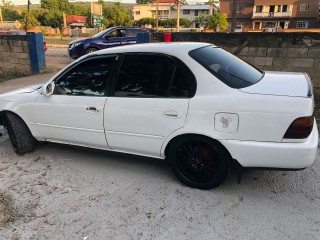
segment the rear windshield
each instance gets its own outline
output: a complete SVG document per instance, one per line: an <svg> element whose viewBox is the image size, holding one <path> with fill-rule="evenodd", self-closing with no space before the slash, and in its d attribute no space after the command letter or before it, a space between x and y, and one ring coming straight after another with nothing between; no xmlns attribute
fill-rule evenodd
<svg viewBox="0 0 320 240"><path fill-rule="evenodd" d="M227 85L232 88L242 88L250 86L258 82L263 76L263 72L252 66L244 61L229 53L219 48L212 46L204 47L190 51L189 54L191 57L203 66L214 75Z"/></svg>

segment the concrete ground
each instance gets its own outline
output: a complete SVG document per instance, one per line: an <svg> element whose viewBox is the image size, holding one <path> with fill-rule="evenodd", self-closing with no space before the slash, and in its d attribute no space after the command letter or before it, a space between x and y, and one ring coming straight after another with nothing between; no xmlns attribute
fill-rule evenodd
<svg viewBox="0 0 320 240"><path fill-rule="evenodd" d="M206 191L189 188L179 182L164 161L154 159L49 143L38 146L34 152L20 156L14 153L5 129L0 128L0 133L4 134L0 139L0 239L10 240L29 239L37 240L48 239L86 239L90 240L119 239L191 239L211 240L216 239L285 239L320 240L320 169L319 154L314 165L305 170L296 172L250 171L244 174L240 186L236 182L235 173L230 173L225 183L218 188ZM38 76L5 82L0 87L0 91L11 88L12 83L17 86L28 84L32 81L44 81ZM62 56L58 62L68 61ZM44 79L50 76L42 75Z"/></svg>

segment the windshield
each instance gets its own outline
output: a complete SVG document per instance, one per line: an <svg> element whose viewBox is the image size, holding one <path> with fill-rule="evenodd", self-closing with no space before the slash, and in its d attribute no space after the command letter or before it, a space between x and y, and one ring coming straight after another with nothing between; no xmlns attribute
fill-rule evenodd
<svg viewBox="0 0 320 240"><path fill-rule="evenodd" d="M98 33L91 38L100 38L104 36L109 30L110 32L110 28L107 29Z"/></svg>
<svg viewBox="0 0 320 240"><path fill-rule="evenodd" d="M232 88L242 88L250 86L258 82L263 76L263 72L252 66L244 61L233 55L219 48L212 46L204 47L190 51L189 54L190 56L204 67L210 72L227 85Z"/></svg>

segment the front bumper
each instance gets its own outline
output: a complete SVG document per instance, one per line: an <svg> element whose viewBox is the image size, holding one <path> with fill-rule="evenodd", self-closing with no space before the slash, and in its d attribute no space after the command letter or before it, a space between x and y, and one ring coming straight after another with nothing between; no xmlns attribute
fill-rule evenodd
<svg viewBox="0 0 320 240"><path fill-rule="evenodd" d="M317 152L319 136L316 122L314 122L312 133L310 135L303 143L265 142L247 141L231 140L221 140L221 142L229 151L233 159L235 159L244 167L270 168L299 169L305 168L311 165L315 160Z"/></svg>

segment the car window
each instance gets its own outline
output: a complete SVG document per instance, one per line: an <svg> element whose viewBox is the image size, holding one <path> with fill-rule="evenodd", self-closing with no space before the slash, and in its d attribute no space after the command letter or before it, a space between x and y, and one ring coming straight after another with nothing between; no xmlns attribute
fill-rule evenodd
<svg viewBox="0 0 320 240"><path fill-rule="evenodd" d="M174 67L172 59L162 55L135 54L131 55L129 54L124 56L120 69L115 90L114 95L118 97L167 97L168 95L169 81L170 83L173 67Z"/></svg>
<svg viewBox="0 0 320 240"><path fill-rule="evenodd" d="M148 32L144 29L126 29L125 36L128 37L136 37L138 33L141 33Z"/></svg>
<svg viewBox="0 0 320 240"><path fill-rule="evenodd" d="M250 86L260 81L263 76L263 72L252 66L244 61L229 53L219 48L212 46L204 47L190 51L189 55L203 66L214 75L227 85L232 88L242 88Z"/></svg>
<svg viewBox="0 0 320 240"><path fill-rule="evenodd" d="M193 74L186 66L171 57L160 54L126 54L122 61L114 93L114 96L119 97L147 97L151 98L158 97L188 98L193 96L195 92L196 82Z"/></svg>
<svg viewBox="0 0 320 240"><path fill-rule="evenodd" d="M76 66L66 73L56 81L55 94L71 95L82 96L102 96L106 95L107 87L113 67L116 61L116 56L111 56L109 57L97 58L84 61Z"/></svg>
<svg viewBox="0 0 320 240"><path fill-rule="evenodd" d="M187 97L191 97L195 94L196 86L196 81L193 74L192 73L186 66L178 65L177 64L174 74L171 88L170 89L170 97L182 98Z"/></svg>
<svg viewBox="0 0 320 240"><path fill-rule="evenodd" d="M112 31L107 34L106 37L110 38L111 37L120 37L124 36L124 30L123 30L116 29Z"/></svg>

